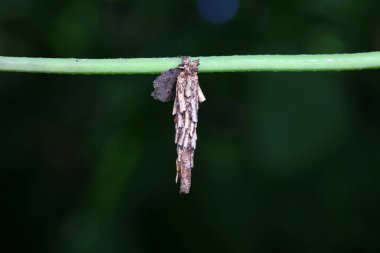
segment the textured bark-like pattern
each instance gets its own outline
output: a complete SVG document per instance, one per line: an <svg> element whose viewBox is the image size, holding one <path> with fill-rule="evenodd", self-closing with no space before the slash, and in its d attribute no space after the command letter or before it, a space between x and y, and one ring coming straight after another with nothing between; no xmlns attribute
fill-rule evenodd
<svg viewBox="0 0 380 253"><path fill-rule="evenodd" d="M191 170L194 166L194 153L196 146L197 134L196 130L198 121L198 115L199 103L205 101L205 97L199 85L197 72L198 70L199 60L194 60L192 61L187 58L183 58L182 62L181 71L177 78L176 91L173 111L173 115L175 115L175 127L176 131L175 138L175 142L177 145L177 155L178 155L176 163L177 173L176 182L179 175L180 183L180 193L189 193L191 184Z"/></svg>

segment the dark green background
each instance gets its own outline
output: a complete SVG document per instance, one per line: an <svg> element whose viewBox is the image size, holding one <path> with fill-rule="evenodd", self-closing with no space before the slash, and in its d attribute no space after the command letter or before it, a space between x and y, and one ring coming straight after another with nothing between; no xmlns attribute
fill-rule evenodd
<svg viewBox="0 0 380 253"><path fill-rule="evenodd" d="M199 79L207 99L200 109L199 137L191 195L178 195L178 185L174 185L176 152L171 104L154 101L151 97L153 75L113 75L103 76L0 73L0 179L1 201L0 212L1 252L227 252L380 252L380 70L365 71L306 73L234 73L200 74ZM0 55L7 56L110 58L158 57L188 55L278 54L347 53L380 50L380 0L334 0L240 1L240 8L232 20L223 24L210 23L199 15L196 1L165 0L106 0L92 1L0 0Z"/></svg>

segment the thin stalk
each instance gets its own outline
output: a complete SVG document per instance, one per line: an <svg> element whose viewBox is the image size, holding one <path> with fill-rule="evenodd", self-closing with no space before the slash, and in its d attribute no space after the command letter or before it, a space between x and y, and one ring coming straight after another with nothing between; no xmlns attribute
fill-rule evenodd
<svg viewBox="0 0 380 253"><path fill-rule="evenodd" d="M373 69L380 68L380 52L371 52L367 53L343 54L298 55L257 55L235 56L223 56L191 57L194 59L200 59L200 63L199 72L205 73L210 72L232 72L255 71L331 71L352 70ZM159 73L171 68L178 66L181 61L180 57L166 58L142 58L120 59L84 59L62 58L40 58L18 57L4 57L0 56L0 72L21 72L44 73L75 74L150 74Z"/></svg>

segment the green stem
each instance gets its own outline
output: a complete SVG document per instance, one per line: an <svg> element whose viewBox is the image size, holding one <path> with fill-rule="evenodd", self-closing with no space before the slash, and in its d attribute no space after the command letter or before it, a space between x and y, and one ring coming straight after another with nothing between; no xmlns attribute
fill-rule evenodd
<svg viewBox="0 0 380 253"><path fill-rule="evenodd" d="M231 72L254 71L330 71L371 69L380 68L380 52L371 52L369 53L343 54L299 55L263 55L229 56L191 57L200 60L199 72ZM181 61L180 57L172 58L145 58L123 59L83 59L39 58L17 57L0 57L0 72L23 72L46 73L75 74L134 74L159 73L173 67L177 66Z"/></svg>

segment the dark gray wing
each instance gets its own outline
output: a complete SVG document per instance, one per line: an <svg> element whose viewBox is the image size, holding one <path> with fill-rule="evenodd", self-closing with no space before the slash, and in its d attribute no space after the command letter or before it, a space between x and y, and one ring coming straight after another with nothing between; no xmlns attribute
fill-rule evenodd
<svg viewBox="0 0 380 253"><path fill-rule="evenodd" d="M175 90L177 79L177 77L181 71L179 68L173 68L166 71L164 72L156 78L153 82L154 91L150 94L153 98L162 102L168 102L174 99L175 97Z"/></svg>

